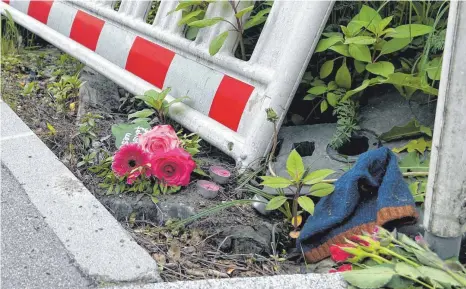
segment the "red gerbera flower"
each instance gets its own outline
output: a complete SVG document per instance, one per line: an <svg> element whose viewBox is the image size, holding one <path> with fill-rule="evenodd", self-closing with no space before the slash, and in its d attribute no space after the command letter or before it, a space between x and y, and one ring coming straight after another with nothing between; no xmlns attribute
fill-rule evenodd
<svg viewBox="0 0 466 289"><path fill-rule="evenodd" d="M119 150L115 153L112 164L112 170L116 176L121 177L128 176L127 183L130 184L139 176L149 162L149 155L136 143L132 143L121 146ZM150 170L146 169L145 173L147 177L150 176ZM137 170L137 168L142 168L141 170Z"/></svg>
<svg viewBox="0 0 466 289"><path fill-rule="evenodd" d="M333 269L329 270L329 273L335 273L340 272L351 271L352 269L352 265L350 264L344 264L342 265L338 268L337 269Z"/></svg>
<svg viewBox="0 0 466 289"><path fill-rule="evenodd" d="M339 245L332 245L330 248L331 258L336 262L342 262L354 256L352 254L348 253L341 249L341 248L345 247L349 247L354 248L355 246L351 244L343 244Z"/></svg>

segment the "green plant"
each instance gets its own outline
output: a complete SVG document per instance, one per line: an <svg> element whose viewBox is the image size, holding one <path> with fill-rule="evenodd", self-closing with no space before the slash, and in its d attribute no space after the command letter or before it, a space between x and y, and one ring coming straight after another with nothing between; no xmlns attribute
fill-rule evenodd
<svg viewBox="0 0 466 289"><path fill-rule="evenodd" d="M181 130L177 132L177 134L181 142L181 146L189 153L193 156L200 152L200 146L199 141L200 143L201 139L197 134L193 133L187 134L183 134L183 130Z"/></svg>
<svg viewBox="0 0 466 289"><path fill-rule="evenodd" d="M326 52L330 51L330 55L338 54L335 58L325 61L320 69L320 77L324 79L334 74L334 81L328 85L322 84L313 86L308 92L312 95L320 96L322 100L326 100L330 105L335 106L338 102L347 100L370 86L384 84L391 84L398 88L403 95L408 97L417 90L421 90L427 93L436 95L438 90L423 81L420 76L396 71L394 63L390 61L396 53L405 49L412 43L415 38L431 33L435 29L431 26L416 23L390 27L393 17L382 18L377 11L367 5L363 5L360 12L345 26L340 26L341 32L323 32L325 38L321 39L316 48L315 52ZM333 94L335 87L343 89L345 93ZM334 67L337 62L341 63L335 74ZM357 81L361 84L356 86Z"/></svg>
<svg viewBox="0 0 466 289"><path fill-rule="evenodd" d="M79 137L82 141L85 150L92 146L92 141L96 139L97 137L96 125L96 121L98 121L103 118L102 116L88 112L81 118L79 126Z"/></svg>
<svg viewBox="0 0 466 289"><path fill-rule="evenodd" d="M58 82L54 82L49 84L47 89L50 94L54 97L56 105L58 110L62 111L66 111L66 107L72 102L74 102L78 95L79 89L84 83L79 79L79 74L74 74L76 75L70 76L66 75L61 77Z"/></svg>
<svg viewBox="0 0 466 289"><path fill-rule="evenodd" d="M31 96L31 95L36 93L39 89L39 86L37 82L35 80L24 85L22 94L25 96Z"/></svg>
<svg viewBox="0 0 466 289"><path fill-rule="evenodd" d="M21 37L19 33L18 29L9 11L5 9L5 15L1 15L1 24L5 23L5 26L0 28L2 34L1 41L1 50L2 56L12 54L16 54L20 52L21 42Z"/></svg>
<svg viewBox="0 0 466 289"><path fill-rule="evenodd" d="M146 19L146 23L152 24L153 23L159 7L160 5L160 0L156 0L151 2L151 5L147 14Z"/></svg>
<svg viewBox="0 0 466 289"><path fill-rule="evenodd" d="M333 192L334 188L332 184L325 183L324 179L335 172L329 169L316 170L310 173L309 169L305 169L303 161L297 150L293 150L290 154L287 160L286 167L290 178L286 178L279 176L261 176L262 181L261 185L276 189L279 195L270 199L266 206L266 210L278 210L283 213L288 220L290 220L294 230L289 235L295 239L299 234L298 228L301 223L303 210L313 215L314 211L314 201L309 197L323 197ZM309 192L303 195L302 190L304 186L310 186ZM285 195L285 190L291 192L290 196Z"/></svg>
<svg viewBox="0 0 466 289"><path fill-rule="evenodd" d="M205 13L207 6L207 1L181 1L175 9L174 11L184 10L183 16L178 25L185 25L199 29L215 25L221 22L230 23L231 29L225 31L216 36L211 42L209 48L210 55L215 55L222 47L230 32L236 32L238 35L237 41L239 42L242 60L246 60L246 52L244 42L243 35L246 30L259 25L265 22L270 11L271 2L267 3L268 7L254 13L255 14L246 21L245 22L243 16L254 10L255 6L252 1L244 1L252 4L240 10L238 8L240 1L229 0L227 3L235 17L235 24L222 17L216 17L204 19ZM189 14L185 9L189 9Z"/></svg>
<svg viewBox="0 0 466 289"><path fill-rule="evenodd" d="M421 236L416 236L415 241L403 234L395 232L391 233L382 228L377 228L376 232L372 235L367 234L351 237L345 245L337 245L333 251L332 258L351 263L358 267L342 273L343 278L349 283L356 288L426 288L430 289L439 288L466 288L466 269L458 261L443 261L431 250Z"/></svg>
<svg viewBox="0 0 466 289"><path fill-rule="evenodd" d="M81 159L82 159L81 161L77 163L77 166L78 168L86 165L90 165L94 164L96 156L97 156L97 152L94 151L89 154L83 155Z"/></svg>
<svg viewBox="0 0 466 289"><path fill-rule="evenodd" d="M335 109L333 113L337 115L337 128L330 142L330 146L335 149L339 148L344 144L348 142L354 132L359 130L360 128L358 125L357 106L354 101L348 100L346 101L342 101L336 105Z"/></svg>
<svg viewBox="0 0 466 289"><path fill-rule="evenodd" d="M150 121L150 117L156 112L158 116L161 123L166 123L166 116L171 105L175 103L180 102L188 98L187 96L183 97L177 98L169 102L165 99L169 92L170 92L171 88L168 88L158 92L154 90L149 90L144 93L144 95L140 95L135 97L137 99L143 100L144 102L149 108L138 111L134 113L128 115L128 119L133 119L133 122L146 121Z"/></svg>

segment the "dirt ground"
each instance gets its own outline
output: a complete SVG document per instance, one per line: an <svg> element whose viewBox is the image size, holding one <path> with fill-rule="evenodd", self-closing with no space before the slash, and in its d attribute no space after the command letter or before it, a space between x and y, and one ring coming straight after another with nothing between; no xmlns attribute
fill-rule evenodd
<svg viewBox="0 0 466 289"><path fill-rule="evenodd" d="M285 232L289 229L280 216L272 214L266 218L260 215L248 203L224 209L217 213L195 221L181 229L174 229L170 226L171 220L164 221L164 227L149 220L140 220L130 216L122 221L122 225L131 233L138 243L147 249L160 266L162 278L167 281L218 278L259 276L310 271L325 272L332 264L305 266L300 253L295 251L293 243ZM101 179L87 169L90 165L77 166L84 156L89 153L84 147L83 141L79 134L79 123L76 106L64 112L57 110L56 100L47 90L48 85L58 81L62 75L71 75L76 73L83 67L76 61L52 47L44 47L34 50L24 50L17 56L2 57L2 97L9 105L75 175L100 199L106 194L99 186ZM190 198L189 200L197 210L209 208L229 201L249 198L253 196L238 185L244 184L244 179L233 178L224 188L215 200L207 200L193 194L191 186L173 195L160 196L160 201L165 201ZM114 142L110 129L112 124L126 121L130 109L123 107L120 111L104 112L98 108L87 111L102 116L95 122L99 149L111 154L115 151ZM234 163L230 158L205 142L201 142L202 148L197 157L208 160L202 165L204 170L212 163L221 164L234 172ZM32 82L37 82L36 92L25 94L25 86ZM264 242L270 243L261 246L255 239L256 233L259 239L262 235L270 235ZM241 252L250 247L257 248L257 252ZM244 235L235 238L227 234ZM127 195L128 198L139 197L134 195ZM69 101L78 102L77 98Z"/></svg>

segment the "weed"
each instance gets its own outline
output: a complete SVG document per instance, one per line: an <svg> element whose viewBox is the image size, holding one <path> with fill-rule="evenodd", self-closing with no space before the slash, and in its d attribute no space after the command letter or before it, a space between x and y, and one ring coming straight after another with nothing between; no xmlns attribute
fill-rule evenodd
<svg viewBox="0 0 466 289"><path fill-rule="evenodd" d="M5 27L0 27L2 33L1 42L1 50L2 56L6 55L17 54L20 52L21 41L21 37L19 33L18 29L11 15L8 10L5 10L5 15L1 15L1 24L5 23Z"/></svg>
<svg viewBox="0 0 466 289"><path fill-rule="evenodd" d="M79 74L76 74L72 76L62 76L58 82L54 82L49 84L47 90L52 95L55 100L55 104L58 111L62 112L66 112L68 106L75 101L78 95L79 89L83 84L79 78Z"/></svg>
<svg viewBox="0 0 466 289"><path fill-rule="evenodd" d="M89 149L92 145L92 141L94 141L97 137L97 133L96 121L98 121L103 118L103 117L97 114L87 113L81 118L81 120L79 126L79 136L83 143L84 147L84 149Z"/></svg>
<svg viewBox="0 0 466 289"><path fill-rule="evenodd" d="M187 96L183 97L177 98L170 102L166 101L166 97L172 88L168 88L159 92L152 90L147 91L142 95L134 97L137 99L143 100L145 104L150 108L144 109L128 115L128 119L133 119L133 122L145 121L149 121L152 119L148 118L157 112L159 119L162 124L166 122L166 116L168 112L170 106L187 98Z"/></svg>

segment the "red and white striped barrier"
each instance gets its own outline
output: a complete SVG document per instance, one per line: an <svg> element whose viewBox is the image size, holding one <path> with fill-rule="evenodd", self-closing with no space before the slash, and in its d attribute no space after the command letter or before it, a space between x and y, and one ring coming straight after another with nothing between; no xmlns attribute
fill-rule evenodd
<svg viewBox="0 0 466 289"><path fill-rule="evenodd" d="M79 59L133 93L138 94L154 87L158 89L171 88L170 97L188 96L189 100L171 107L170 116L234 158L244 166L262 157L270 146L273 129L272 124L267 123L265 109L271 107L278 113L281 122L295 92L334 2L312 2L276 1L250 60L246 62L235 58L232 52L236 45L236 35L231 34L218 54L212 57L208 53L208 43L220 32L226 30L222 23L202 30L194 41L186 40L181 33L183 27L176 26L181 13L166 14L177 6L177 1L162 1L153 25L145 23L144 18L150 6L150 1L123 1L118 12L111 9L112 1L81 2L77 1L5 0L0 4L1 10L9 10L15 21L56 46ZM205 18L220 16L228 18L234 16L224 3L210 3Z"/></svg>

